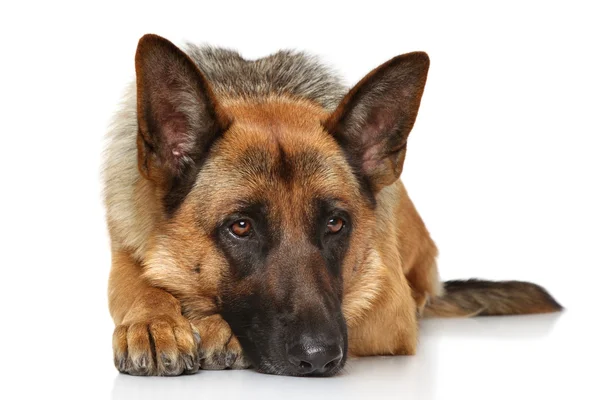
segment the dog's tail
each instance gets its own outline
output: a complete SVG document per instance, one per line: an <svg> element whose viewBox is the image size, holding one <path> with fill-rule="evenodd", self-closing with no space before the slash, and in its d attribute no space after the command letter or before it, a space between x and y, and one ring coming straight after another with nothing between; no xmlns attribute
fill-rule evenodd
<svg viewBox="0 0 600 400"><path fill-rule="evenodd" d="M475 279L457 280L444 282L444 294L430 300L423 311L423 317L460 317L500 315L508 315L546 313L559 311L564 308L542 287L533 283L517 281L487 281Z"/></svg>

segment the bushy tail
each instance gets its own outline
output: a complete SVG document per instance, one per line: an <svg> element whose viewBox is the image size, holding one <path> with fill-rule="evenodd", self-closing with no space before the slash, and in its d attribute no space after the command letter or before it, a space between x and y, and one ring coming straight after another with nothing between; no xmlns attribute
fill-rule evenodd
<svg viewBox="0 0 600 400"><path fill-rule="evenodd" d="M457 280L444 282L444 288L445 292L442 296L432 299L423 312L423 317L465 317L476 316L529 314L554 312L562 310L562 306L542 287L533 283L517 281L487 281L475 279Z"/></svg>

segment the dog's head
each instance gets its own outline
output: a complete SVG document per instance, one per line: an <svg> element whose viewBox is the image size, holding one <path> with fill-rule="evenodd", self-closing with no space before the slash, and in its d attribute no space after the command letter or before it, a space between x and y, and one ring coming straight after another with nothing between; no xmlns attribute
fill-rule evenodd
<svg viewBox="0 0 600 400"><path fill-rule="evenodd" d="M415 120L424 86L429 62L425 53L413 53L396 57L371 72L352 89L332 114L308 100L286 97L231 99L215 96L208 81L186 55L167 40L147 34L140 42L136 56L138 108L138 161L141 174L154 183L163 208L160 230L155 233L146 265L146 276L180 298L185 313L193 319L209 313L220 313L229 324L255 367L263 372L292 375L331 375L343 368L348 346L346 325L342 309L345 288L354 281L368 252L372 232L377 229L374 213L377 192L399 178L405 154L407 138Z"/></svg>

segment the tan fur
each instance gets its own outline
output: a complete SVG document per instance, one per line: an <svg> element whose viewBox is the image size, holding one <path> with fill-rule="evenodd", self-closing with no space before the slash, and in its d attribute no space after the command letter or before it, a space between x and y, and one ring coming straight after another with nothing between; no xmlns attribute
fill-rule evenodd
<svg viewBox="0 0 600 400"><path fill-rule="evenodd" d="M113 262L109 284L109 308L116 325L113 337L113 347L115 355L115 363L120 369L136 375L146 375L149 371L162 375L179 375L185 370L195 373L198 355L197 350L199 335L194 335L195 328L182 315L179 301L164 290L152 287L141 278L142 268L127 252L115 251L113 255Z"/></svg>
<svg viewBox="0 0 600 400"><path fill-rule="evenodd" d="M202 339L201 350L201 363L200 367L203 369L223 369L227 367L234 369L239 369L248 368L250 365L249 361L244 357L243 351L239 342L232 332L228 324L222 319L220 315L216 314L199 319L192 319L192 324L197 328Z"/></svg>

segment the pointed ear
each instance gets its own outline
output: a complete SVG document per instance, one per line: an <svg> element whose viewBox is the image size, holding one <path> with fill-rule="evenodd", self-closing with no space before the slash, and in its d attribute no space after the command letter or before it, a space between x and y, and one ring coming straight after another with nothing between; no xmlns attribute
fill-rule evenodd
<svg viewBox="0 0 600 400"><path fill-rule="evenodd" d="M147 177L152 177L156 170L160 171L162 179L180 181L183 175L187 173L207 151L209 146L220 133L227 129L229 122L220 109L206 79L189 57L168 40L155 35L145 35L140 39L135 58L137 91L138 137L138 162L141 173Z"/></svg>
<svg viewBox="0 0 600 400"><path fill-rule="evenodd" d="M415 52L395 57L374 70L365 77L350 91L323 125L337 140L344 149L358 174L367 181L371 189L376 192L398 179L402 170L405 155L407 138L415 122L426 80L430 60L425 52Z"/></svg>

